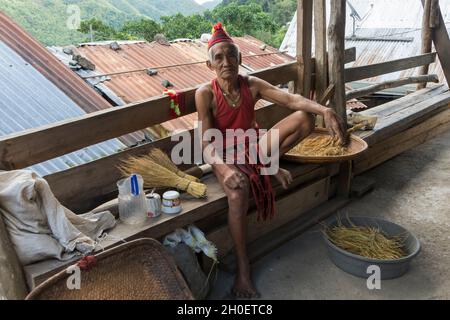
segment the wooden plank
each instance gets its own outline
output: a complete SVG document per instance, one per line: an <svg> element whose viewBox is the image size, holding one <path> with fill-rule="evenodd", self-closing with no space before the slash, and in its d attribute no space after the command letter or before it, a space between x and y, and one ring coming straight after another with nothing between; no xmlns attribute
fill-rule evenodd
<svg viewBox="0 0 450 320"><path fill-rule="evenodd" d="M443 132L450 130L450 110L447 108L446 110L439 113L411 128L397 134L376 144L371 146L366 154L362 157L354 162L354 174L357 175L362 173L392 158L397 155L418 145L438 135Z"/></svg>
<svg viewBox="0 0 450 320"><path fill-rule="evenodd" d="M370 109L360 112L365 115L372 115L376 116L380 118L389 116L399 111L403 110L416 103L427 100L434 96L444 93L449 89L444 85L438 85L417 91L416 91L405 96L386 103Z"/></svg>
<svg viewBox="0 0 450 320"><path fill-rule="evenodd" d="M276 214L272 220L268 221L257 221L257 213L255 210L248 214L247 219L248 223L247 230L247 242L250 243L263 235L275 229L296 218L301 214L328 200L329 177L314 182L302 188L300 188L276 202ZM207 234L207 239L218 245L218 256L222 257L230 252L234 246L234 244L227 225L225 225L216 230ZM298 202L303 205L298 206Z"/></svg>
<svg viewBox="0 0 450 320"><path fill-rule="evenodd" d="M361 197L369 192L374 189L375 185L375 180L369 177L362 175L360 175L353 178L352 179L351 187L350 191L351 197L356 197L360 198Z"/></svg>
<svg viewBox="0 0 450 320"><path fill-rule="evenodd" d="M393 60L386 62L379 63L368 65L363 66L353 67L345 69L345 82L350 82L373 77L394 72L411 68L417 67L422 65L429 64L434 62L436 57L436 53L434 52L432 53L419 55L417 56Z"/></svg>
<svg viewBox="0 0 450 320"><path fill-rule="evenodd" d="M346 93L346 100L354 99L366 96L376 92L390 88L392 88L414 83L424 83L431 82L438 83L440 78L435 74L424 74L419 76L405 77L399 79L386 81L372 85L357 89L348 91ZM423 88L418 88L419 90ZM425 88L425 86L422 87Z"/></svg>
<svg viewBox="0 0 450 320"><path fill-rule="evenodd" d="M338 210L342 208L350 202L349 198L336 197L302 215L295 220L290 222L258 239L250 244L247 249L250 263L253 263L262 257L288 241L293 239L326 218L333 214ZM234 254L229 254L221 260L220 267L230 272L236 272L236 262Z"/></svg>
<svg viewBox="0 0 450 320"><path fill-rule="evenodd" d="M334 95L331 99L331 105L346 123L347 122L345 94L344 69L345 29L345 20L346 4L345 0L330 1L331 10L330 21L328 30L329 56L329 73L330 83L335 85Z"/></svg>
<svg viewBox="0 0 450 320"><path fill-rule="evenodd" d="M421 42L421 53L423 54L431 52L432 46L432 37L430 23L430 18L431 0L426 0L425 2L422 19ZM425 64L419 68L418 75L424 75L428 74L429 64ZM426 83L420 83L416 86L418 90L426 87Z"/></svg>
<svg viewBox="0 0 450 320"><path fill-rule="evenodd" d="M433 14L432 25L435 26L432 33L433 42L437 52L448 86L450 86L450 42L446 24L445 23L442 16L438 1L436 1L431 5L433 6L432 10ZM422 0L423 6L426 0Z"/></svg>
<svg viewBox="0 0 450 320"><path fill-rule="evenodd" d="M351 182L352 174L352 161L344 161L340 163L340 165L338 177L338 187L337 192L338 196L345 197L349 197L350 193Z"/></svg>
<svg viewBox="0 0 450 320"><path fill-rule="evenodd" d="M316 100L318 103L328 85L328 62L327 57L326 38L326 4L325 0L314 0L314 23L315 45L315 55L314 59L315 65L315 84Z"/></svg>
<svg viewBox="0 0 450 320"><path fill-rule="evenodd" d="M311 81L312 73L311 55L312 37L312 0L297 0L297 29L296 52L296 56L298 65L297 88L297 92L307 98L310 98Z"/></svg>
<svg viewBox="0 0 450 320"><path fill-rule="evenodd" d="M10 170L23 168L82 148L100 142L148 127L171 119L169 104L169 97L152 97L146 101L99 111L75 118L1 137L0 142L0 169ZM296 78L296 63L292 62L251 73L251 75L259 77L273 84L281 84ZM186 106L185 115L196 111L194 100L196 87L184 91Z"/></svg>
<svg viewBox="0 0 450 320"><path fill-rule="evenodd" d="M383 119L376 124L375 128L376 130L369 136L365 138L366 142L370 145L377 143L386 139L393 135L410 127L417 121L421 121L424 117L428 117L441 108L447 106L450 101L450 92L447 91L446 93L433 97L426 101L422 101L392 115Z"/></svg>
<svg viewBox="0 0 450 320"><path fill-rule="evenodd" d="M171 148L179 142L172 141L169 137L151 143L128 149L113 155L108 156L92 162L63 171L49 175L45 177L58 200L64 205L73 210L80 213L85 212L115 197L117 192L116 182L120 179L120 174L116 167L121 161L131 155L141 155L146 153L153 147L158 147L170 154ZM293 111L272 104L256 110L257 120L262 128L269 128L278 121ZM189 133L193 144L193 129ZM70 183L70 188L66 188L69 181Z"/></svg>
<svg viewBox="0 0 450 320"><path fill-rule="evenodd" d="M368 140L371 135L377 134L376 132L383 127L384 127L383 123L387 117L391 116L397 112L407 109L412 105L428 100L437 95L444 93L448 90L445 85L438 85L432 87L419 90L401 98L392 101L370 109L364 111L360 114L370 116L375 116L378 118L378 122L374 129L375 130L363 131L358 131L354 133L363 139Z"/></svg>

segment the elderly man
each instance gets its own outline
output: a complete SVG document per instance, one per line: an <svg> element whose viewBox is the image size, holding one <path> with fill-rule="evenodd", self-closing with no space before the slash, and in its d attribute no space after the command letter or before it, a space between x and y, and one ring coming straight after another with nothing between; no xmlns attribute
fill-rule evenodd
<svg viewBox="0 0 450 320"><path fill-rule="evenodd" d="M332 109L320 105L299 95L290 94L256 77L239 75L239 66L241 62L241 55L238 48L219 22L213 28L213 34L208 43L208 58L207 65L218 77L197 90L195 99L199 120L202 126L202 136L209 129L214 128L225 134L226 129L259 129L255 119L254 105L258 99L263 99L288 108L294 112L276 124L260 138L258 144L264 146L270 155L271 138L278 133L279 149L279 155L281 156L310 134L314 127L314 114L322 115L326 125L332 135L337 135L343 144L345 140L345 124ZM257 165L236 164L223 161L222 156L217 153L204 154L206 162L212 163L213 170L225 192L228 198L228 225L233 240L238 269L232 291L237 297L251 298L260 296L251 281L250 267L246 249L247 221L246 217L249 204L249 196L251 190L257 206L259 215L264 219L273 215L274 196L268 176L257 175L262 167ZM274 176L285 189L293 181L289 171L280 168ZM210 146L211 141L201 141L204 147Z"/></svg>

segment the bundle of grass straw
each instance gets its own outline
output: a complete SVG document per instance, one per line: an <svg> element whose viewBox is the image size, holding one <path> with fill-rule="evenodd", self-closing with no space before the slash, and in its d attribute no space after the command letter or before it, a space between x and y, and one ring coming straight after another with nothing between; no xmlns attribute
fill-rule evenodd
<svg viewBox="0 0 450 320"><path fill-rule="evenodd" d="M123 161L123 162L118 168L124 176L128 176L132 174L139 174L143 177L145 189L168 187L176 188L186 192L197 198L206 197L206 192L207 188L205 184L190 180L179 176L175 173L159 163L155 162L151 156L147 155L146 156L136 157L130 157Z"/></svg>
<svg viewBox="0 0 450 320"><path fill-rule="evenodd" d="M321 135L314 137L309 137L305 139L294 147L288 152L290 155L307 156L341 156L347 154L347 147L340 145L338 141L332 137L328 136Z"/></svg>
<svg viewBox="0 0 450 320"><path fill-rule="evenodd" d="M365 226L356 226L352 224L350 227L345 226L339 221L338 225L326 229L325 231L326 235L331 242L340 248L355 254L369 258L376 259L387 260L398 259L406 256L407 254L404 249L404 238L400 236L389 237L378 228Z"/></svg>
<svg viewBox="0 0 450 320"><path fill-rule="evenodd" d="M161 149L157 148L152 148L148 155L149 159L153 160L153 162L157 163L178 175L179 176L186 179L197 182L201 181L199 179L180 170L178 168L172 161L167 154L162 151Z"/></svg>

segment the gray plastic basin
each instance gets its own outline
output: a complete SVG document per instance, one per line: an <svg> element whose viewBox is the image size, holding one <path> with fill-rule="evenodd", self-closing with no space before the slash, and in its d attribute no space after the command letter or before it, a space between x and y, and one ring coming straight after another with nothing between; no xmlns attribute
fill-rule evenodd
<svg viewBox="0 0 450 320"><path fill-rule="evenodd" d="M329 256L336 266L349 273L362 278L367 278L372 274L367 272L369 266L374 265L380 267L380 279L390 279L402 276L409 270L410 262L420 251L420 244L417 238L404 228L394 223L382 219L370 217L349 217L350 221L355 225L360 226L373 226L378 227L388 235L392 236L401 235L405 235L405 249L408 255L400 259L390 260L384 260L368 258L354 254L340 248L332 243L324 233L324 238L327 248ZM326 226L330 227L337 225L339 220L335 219ZM341 223L346 226L350 226L346 217L341 219Z"/></svg>

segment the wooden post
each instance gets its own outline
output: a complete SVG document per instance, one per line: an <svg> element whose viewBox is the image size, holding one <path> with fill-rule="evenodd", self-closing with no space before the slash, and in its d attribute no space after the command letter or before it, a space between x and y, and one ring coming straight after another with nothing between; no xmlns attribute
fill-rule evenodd
<svg viewBox="0 0 450 320"><path fill-rule="evenodd" d="M335 1L330 1L331 11L330 21L328 30L329 52L328 61L329 59L329 70L330 84L335 84L335 90L334 95L331 100L331 105L346 123L347 119L346 114L345 86L344 71L344 58L345 36L346 6L346 0L333 0Z"/></svg>
<svg viewBox="0 0 450 320"><path fill-rule="evenodd" d="M296 93L301 94L307 98L310 98L310 94L312 73L311 55L312 25L312 0L297 0L297 31L296 54L299 67L298 70L298 78L296 90Z"/></svg>
<svg viewBox="0 0 450 320"><path fill-rule="evenodd" d="M423 54L431 52L432 42L432 37L430 23L430 14L431 0L425 0L422 22L422 40L421 53ZM420 67L418 75L424 75L428 74L429 68L429 63ZM422 89L426 87L426 82L417 84L417 90Z"/></svg>
<svg viewBox="0 0 450 320"><path fill-rule="evenodd" d="M315 81L316 101L319 102L324 92L328 86L328 76L327 72L328 66L327 56L326 41L326 4L325 0L314 0L314 22L315 44Z"/></svg>
<svg viewBox="0 0 450 320"><path fill-rule="evenodd" d="M450 42L448 34L439 6L438 1L431 2L431 17L432 15L431 23L434 27L432 34L432 39L440 61L448 86L450 86ZM425 7L425 0L422 0L422 3Z"/></svg>

